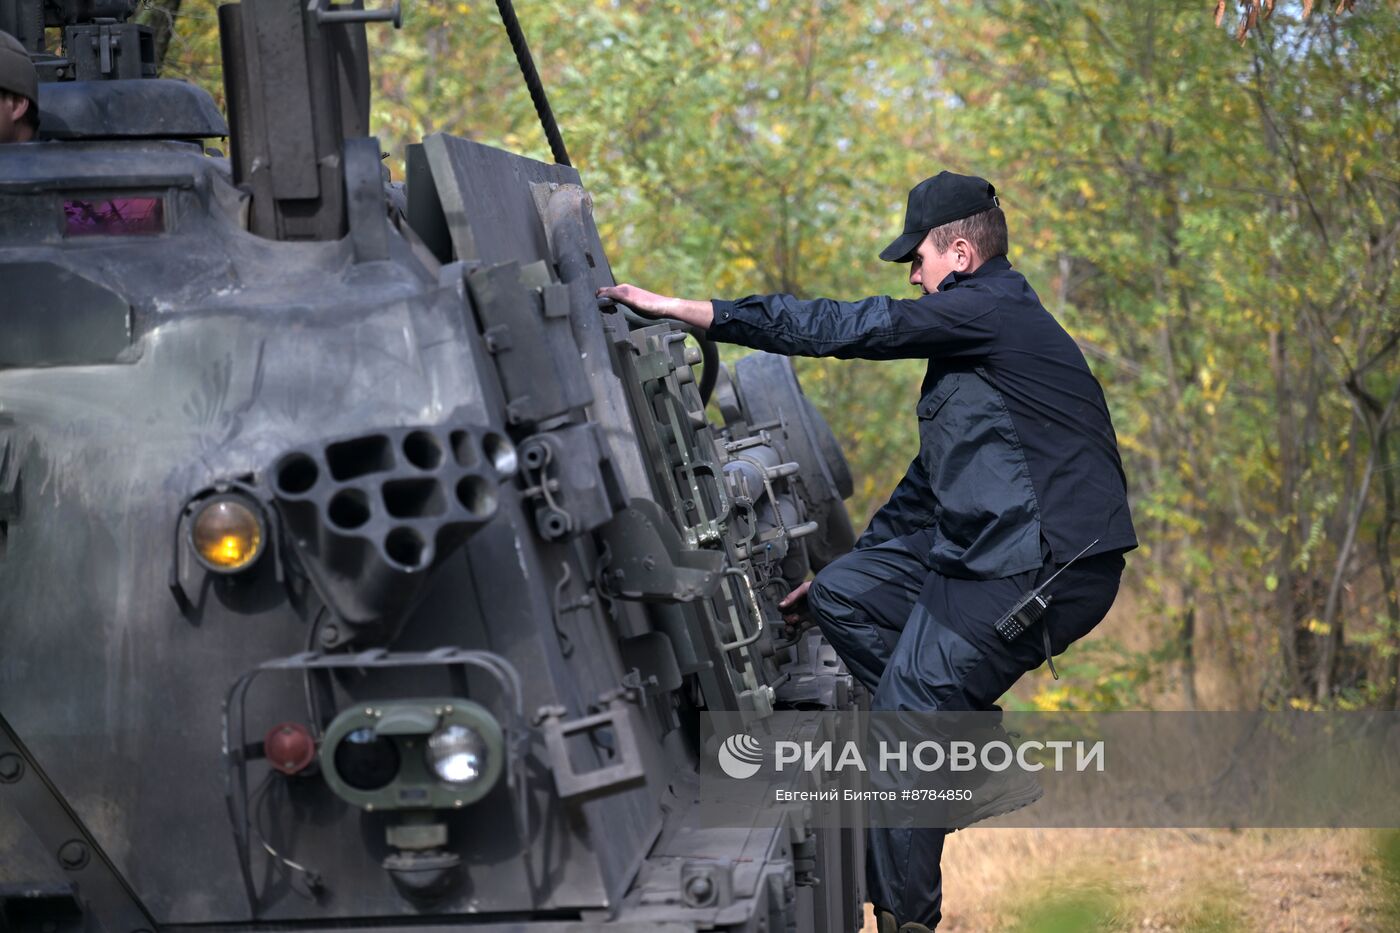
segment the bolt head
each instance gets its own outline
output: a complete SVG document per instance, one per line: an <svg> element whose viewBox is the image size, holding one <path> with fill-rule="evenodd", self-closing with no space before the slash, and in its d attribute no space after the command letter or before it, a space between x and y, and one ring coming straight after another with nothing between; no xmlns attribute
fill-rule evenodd
<svg viewBox="0 0 1400 933"><path fill-rule="evenodd" d="M81 840L69 840L62 845L58 852L58 859L63 867L70 870L76 870L85 866L89 858L88 848Z"/></svg>
<svg viewBox="0 0 1400 933"><path fill-rule="evenodd" d="M687 881L685 890L688 897L694 902L701 903L708 901L714 892L714 885L712 879L707 876L696 876Z"/></svg>

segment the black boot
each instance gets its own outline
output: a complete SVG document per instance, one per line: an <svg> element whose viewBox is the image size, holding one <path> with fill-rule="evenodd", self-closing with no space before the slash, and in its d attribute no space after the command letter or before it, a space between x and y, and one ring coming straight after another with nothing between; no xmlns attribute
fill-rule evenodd
<svg viewBox="0 0 1400 933"><path fill-rule="evenodd" d="M1001 771L991 771L980 767L971 772L967 781L959 783L961 787L970 791L971 799L954 803L949 809L948 830L953 831L967 827L977 822L1021 809L1034 803L1043 796L1044 790L1038 779L1031 773L1021 769L1013 760L1012 765ZM983 742L1000 740L1015 750L1018 733L1009 733L998 723L985 734L979 737Z"/></svg>
<svg viewBox="0 0 1400 933"><path fill-rule="evenodd" d="M994 772L971 790L972 800L957 803L950 807L948 830L953 831L965 828L977 822L1017 810L1033 804L1043 796L1044 791L1039 781L1031 774L1014 767L1001 772Z"/></svg>

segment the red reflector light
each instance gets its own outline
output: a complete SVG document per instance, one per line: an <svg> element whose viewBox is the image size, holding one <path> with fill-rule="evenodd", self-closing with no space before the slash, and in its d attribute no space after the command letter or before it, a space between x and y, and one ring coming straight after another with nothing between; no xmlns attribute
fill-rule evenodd
<svg viewBox="0 0 1400 933"><path fill-rule="evenodd" d="M305 726L295 722L285 722L270 729L264 738L264 754L272 767L286 775L294 775L306 769L315 758L315 741Z"/></svg>

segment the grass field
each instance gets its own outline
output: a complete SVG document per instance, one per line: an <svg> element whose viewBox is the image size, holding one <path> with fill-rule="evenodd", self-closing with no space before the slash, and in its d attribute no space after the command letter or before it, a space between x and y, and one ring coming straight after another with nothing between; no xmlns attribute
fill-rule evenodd
<svg viewBox="0 0 1400 933"><path fill-rule="evenodd" d="M944 920L938 929L947 933L1074 933L1093 931L1192 931L1196 933L1387 933L1400 930L1400 835L1358 830L1010 829L976 828L951 835L944 851ZM1023 881L1007 883L1007 869L1015 864ZM868 917L865 930L876 929Z"/></svg>

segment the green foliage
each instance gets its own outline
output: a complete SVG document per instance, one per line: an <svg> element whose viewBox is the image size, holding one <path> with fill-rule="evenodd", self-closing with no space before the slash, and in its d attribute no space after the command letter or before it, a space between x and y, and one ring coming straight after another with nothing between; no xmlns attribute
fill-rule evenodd
<svg viewBox="0 0 1400 933"><path fill-rule="evenodd" d="M1023 909L1021 918L1013 929L1017 933L1087 933L1112 930L1113 901L1103 893L1090 891L1077 891L1066 893L1043 895Z"/></svg>
<svg viewBox="0 0 1400 933"><path fill-rule="evenodd" d="M1011 695L1003 698L1002 705L1008 709L1045 711L1066 710L1112 711L1150 709L1154 704L1154 689L1160 686L1163 668L1172 655L1174 646L1168 644L1148 652L1131 651L1113 639L1095 639L1074 647L1057 662L1060 680L1042 680L1028 702Z"/></svg>
<svg viewBox="0 0 1400 933"><path fill-rule="evenodd" d="M222 110L225 106L222 77L216 3L211 0L160 0L144 5L139 20L158 29L165 22L173 26L161 69L161 77L185 80L199 85L211 93Z"/></svg>

